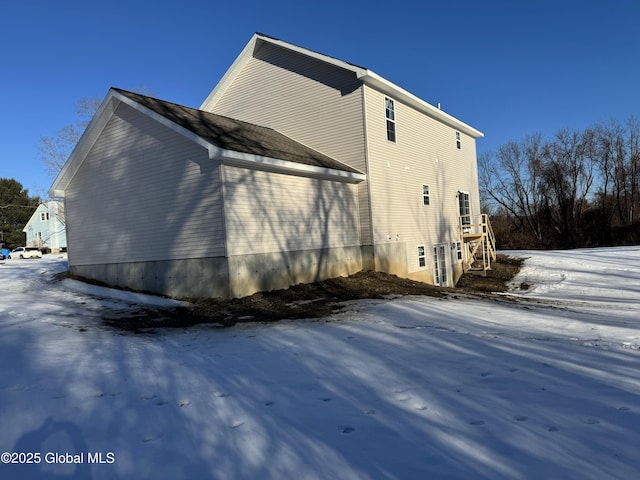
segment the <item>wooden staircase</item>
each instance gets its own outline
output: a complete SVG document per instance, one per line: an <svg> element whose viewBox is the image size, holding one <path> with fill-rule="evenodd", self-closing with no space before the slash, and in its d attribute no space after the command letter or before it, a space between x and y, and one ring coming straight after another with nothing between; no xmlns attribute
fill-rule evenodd
<svg viewBox="0 0 640 480"><path fill-rule="evenodd" d="M459 217L460 233L464 245L463 252L463 271L486 276L486 272L491 269L491 264L496 261L496 240L487 214L479 215L466 215Z"/></svg>

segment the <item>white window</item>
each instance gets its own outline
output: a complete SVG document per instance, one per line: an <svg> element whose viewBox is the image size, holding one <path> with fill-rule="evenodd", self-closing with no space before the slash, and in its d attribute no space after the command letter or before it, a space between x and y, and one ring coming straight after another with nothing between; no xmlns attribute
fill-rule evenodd
<svg viewBox="0 0 640 480"><path fill-rule="evenodd" d="M417 248L418 254L418 264L420 268L425 268L426 266L426 255L425 246L420 244Z"/></svg>
<svg viewBox="0 0 640 480"><path fill-rule="evenodd" d="M385 110L386 122L387 140L396 143L396 135L395 112L395 107L394 100L393 100L385 96Z"/></svg>
<svg viewBox="0 0 640 480"><path fill-rule="evenodd" d="M462 225L471 225L470 204L470 197L468 193L462 192L458 192L459 208L459 213L462 220Z"/></svg>
<svg viewBox="0 0 640 480"><path fill-rule="evenodd" d="M457 258L460 262L462 259L462 246L461 242L457 242L456 245L457 254Z"/></svg>
<svg viewBox="0 0 640 480"><path fill-rule="evenodd" d="M430 205L430 196L429 185L426 184L422 184L423 205L427 206Z"/></svg>
<svg viewBox="0 0 640 480"><path fill-rule="evenodd" d="M42 213L41 214L41 221L45 221L49 219L49 214L45 212L44 212Z"/></svg>
<svg viewBox="0 0 640 480"><path fill-rule="evenodd" d="M455 132L456 138L456 145L457 149L461 149L461 135L459 131L457 131Z"/></svg>

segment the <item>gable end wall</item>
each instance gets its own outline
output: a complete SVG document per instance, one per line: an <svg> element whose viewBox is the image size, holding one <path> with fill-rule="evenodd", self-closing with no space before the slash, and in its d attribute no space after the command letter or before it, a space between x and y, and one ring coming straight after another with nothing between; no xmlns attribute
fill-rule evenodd
<svg viewBox="0 0 640 480"><path fill-rule="evenodd" d="M148 117L121 103L91 150L66 191L67 228L70 266L168 260L224 256L224 231L222 221L222 201L220 191L219 166L209 159L206 150Z"/></svg>

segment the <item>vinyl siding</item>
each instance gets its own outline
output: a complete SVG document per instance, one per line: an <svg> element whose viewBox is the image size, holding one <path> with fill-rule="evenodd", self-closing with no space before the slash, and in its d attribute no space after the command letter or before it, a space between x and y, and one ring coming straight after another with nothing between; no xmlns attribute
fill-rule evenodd
<svg viewBox="0 0 640 480"><path fill-rule="evenodd" d="M148 117L121 103L93 146L83 164L71 182L66 193L66 206L70 265L81 265L153 261L158 260L224 256L224 235L218 166L211 161L206 150Z"/></svg>
<svg viewBox="0 0 640 480"><path fill-rule="evenodd" d="M475 140L471 137L462 134L462 148L457 150L455 130L395 100L396 130L396 143L387 142L384 95L371 87L366 87L364 92L368 143L369 172L374 244L401 242L406 243L408 272L420 271L417 254L417 245L426 246L427 269L433 268L433 245L458 241L458 214L457 191L470 192L472 214L479 213ZM428 184L430 188L430 206L423 205L422 184Z"/></svg>
<svg viewBox="0 0 640 480"><path fill-rule="evenodd" d="M353 73L270 44L262 44L248 63L211 111L219 114L270 127L304 144L366 173L365 138L362 102L362 86ZM358 187L360 203L358 220L361 226L363 244L371 244L370 214L368 207L368 186L364 183Z"/></svg>
<svg viewBox="0 0 640 480"><path fill-rule="evenodd" d="M359 233L356 210L356 185L350 184L246 169L227 166L223 166L225 213L229 256L316 249L324 249L359 245Z"/></svg>

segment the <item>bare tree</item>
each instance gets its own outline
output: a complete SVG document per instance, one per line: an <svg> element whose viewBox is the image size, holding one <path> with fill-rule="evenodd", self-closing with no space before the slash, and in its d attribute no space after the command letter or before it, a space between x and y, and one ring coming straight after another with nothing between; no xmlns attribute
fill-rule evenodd
<svg viewBox="0 0 640 480"><path fill-rule="evenodd" d="M529 232L540 243L543 239L543 228L540 216L543 201L542 180L542 160L544 148L541 135L537 134L526 138L521 142L509 142L499 148L495 157L490 154L486 154L480 158L479 165L481 189L486 196L498 205L512 219L515 229L521 232Z"/></svg>
<svg viewBox="0 0 640 480"><path fill-rule="evenodd" d="M48 174L53 177L57 176L67 159L72 152L80 138L101 104L102 98L97 96L93 97L84 97L78 100L76 104L76 114L79 116L75 123L66 125L50 136L41 136L39 149L41 158L47 169ZM152 96L153 94L149 88L145 86L141 86L131 90L144 95Z"/></svg>
<svg viewBox="0 0 640 480"><path fill-rule="evenodd" d="M79 117L75 123L66 125L51 136L41 136L39 150L42 161L46 165L48 173L53 177L57 175L74 148L88 124L98 108L101 102L100 97L84 97L79 100L76 105L76 112Z"/></svg>
<svg viewBox="0 0 640 480"><path fill-rule="evenodd" d="M593 145L594 133L592 129L581 132L565 130L560 131L555 135L555 139L547 145L544 163L544 180L546 187L545 200L550 213L554 229L558 233L560 243L565 246L576 246L582 237L582 224L583 215L587 208L594 179L595 160L592 156L595 152Z"/></svg>

